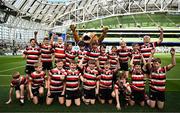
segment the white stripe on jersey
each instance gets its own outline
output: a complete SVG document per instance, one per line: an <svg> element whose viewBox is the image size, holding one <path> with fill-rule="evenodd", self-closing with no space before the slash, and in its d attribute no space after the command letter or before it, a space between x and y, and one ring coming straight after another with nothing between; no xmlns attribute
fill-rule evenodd
<svg viewBox="0 0 180 113"><path fill-rule="evenodd" d="M151 79L152 82L162 82L162 83L167 81L165 79L163 80Z"/></svg>

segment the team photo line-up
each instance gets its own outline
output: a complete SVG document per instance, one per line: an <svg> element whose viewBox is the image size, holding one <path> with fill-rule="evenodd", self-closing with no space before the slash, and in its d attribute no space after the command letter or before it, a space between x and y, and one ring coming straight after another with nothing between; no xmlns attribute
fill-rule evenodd
<svg viewBox="0 0 180 113"><path fill-rule="evenodd" d="M106 45L101 43L108 32L108 28L104 27L100 36L98 36L94 33L89 32L85 33L81 36L78 36L75 25L71 25L70 28L73 34L74 41L76 42L79 47L78 51L72 50L72 43L64 42L62 37L58 37L58 41L54 42L55 33L52 34L51 38L45 37L42 43L37 43L37 36L38 32L34 32L35 37L29 40L31 45L27 46L23 54L23 58L26 59L26 69L25 67L26 76L22 76L17 70L12 75L12 79L10 84L9 99L5 104L10 104L12 101L13 90L15 89L16 98L17 98L22 106L24 104L25 90L27 95L27 100L31 100L34 104L45 103L50 106L55 98L58 100L60 104L65 104L66 107L70 107L74 102L76 106L80 106L82 100L86 105L95 104L95 101L99 101L103 104L106 102L110 104L115 103L117 110L121 110L121 108L129 105L132 106L136 103L143 107L146 104L152 108L164 109L165 96L166 72L168 71L176 65L175 54L175 49L171 48L170 52L171 56L171 63L165 66L161 66L161 58L154 58L155 49L163 40L163 28L160 29L160 33L159 40L155 42L150 42L150 36L145 35L143 39L144 43L140 45L137 43L132 43L132 49L126 46L126 41L121 40L118 48L113 45L110 51L106 51ZM145 87L148 83L149 90L147 94ZM46 100L43 98L46 97Z"/></svg>

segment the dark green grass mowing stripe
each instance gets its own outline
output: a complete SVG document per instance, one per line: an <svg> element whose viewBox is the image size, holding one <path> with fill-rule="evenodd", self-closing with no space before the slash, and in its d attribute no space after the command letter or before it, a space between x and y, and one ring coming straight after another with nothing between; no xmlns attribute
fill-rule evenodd
<svg viewBox="0 0 180 113"><path fill-rule="evenodd" d="M11 68L6 68L8 69L3 70L0 72L0 76L3 75L10 75L15 71L19 71L21 75L25 75L25 66L24 65L20 65L20 67L16 66L18 67L15 66Z"/></svg>
<svg viewBox="0 0 180 113"><path fill-rule="evenodd" d="M25 62L21 61L17 62L15 62L3 64L1 65L1 69L0 73L5 72L8 70L14 70L18 70L18 68L24 66L25 68ZM13 69L13 68L14 68L15 69Z"/></svg>
<svg viewBox="0 0 180 113"><path fill-rule="evenodd" d="M16 57L8 56L7 59L4 55L4 57L0 57L0 75L7 75L12 74L12 72L16 71L20 71L21 74L25 74L24 72L25 62L26 61L22 59L21 56ZM176 61L177 63L175 67L167 73L167 78L180 78L179 74L177 73L180 73L180 54L176 54ZM161 58L162 62L162 66L167 65L170 63L171 63L171 58L169 54L161 54L157 53L156 55L155 53L155 57L157 57ZM11 71L4 71L4 70L18 67L19 66L23 66L24 64L24 67L19 68L10 70ZM4 62L2 65L1 62ZM10 63L12 64L9 64ZM4 72L1 72L2 71Z"/></svg>
<svg viewBox="0 0 180 113"><path fill-rule="evenodd" d="M16 62L23 61L25 60L20 56L1 56L0 59L0 65L12 62Z"/></svg>
<svg viewBox="0 0 180 113"><path fill-rule="evenodd" d="M115 104L109 105L110 104L105 104L103 105L98 102L97 101L95 105L88 105L88 106L82 103L80 107L78 107L74 105L72 107L68 108L67 108L63 105L59 105L57 101L56 101L50 106L46 106L44 102L42 105L35 105L31 103L33 102L27 101L26 102L24 106L20 106L18 101L13 98L14 101L9 105L4 104L7 100L7 95L8 91L7 88L1 88L1 92L0 95L1 99L0 104L0 112L117 112L116 107L115 109ZM164 110L161 110L161 112L180 112L179 105L180 107L180 101L179 103L180 97L179 98L180 92L166 92L166 102ZM122 112L159 112L159 110L157 109L152 109L146 106L145 107L141 107L138 105L136 105L136 106L124 108L123 107Z"/></svg>
<svg viewBox="0 0 180 113"><path fill-rule="evenodd" d="M30 102L27 102L24 106L20 106L18 103L18 101L14 101L12 104L8 105L6 105L4 104L8 97L8 93L9 87L7 86L3 87L3 86L0 87L1 88L0 99L1 99L0 104L0 112L29 112L33 111L38 112L117 112L116 108L115 110L115 105L107 105L109 104L102 105L98 103L95 105L87 106L83 104L82 103L81 107L72 106L71 108L67 108L61 105L59 105L56 101L52 106L40 105L34 105ZM168 92L166 94L167 99L166 100L166 105L164 110L162 111L171 112L180 112L179 105L180 107L180 95L179 97L180 92L176 92L176 91L180 91L180 84L179 80L169 80L171 81L167 81L167 90ZM24 74L24 67L20 68L12 70L5 72L0 73L0 84L1 85L9 85L10 80L10 76L8 77L1 76L2 75L9 75L14 71L16 70L21 72L21 74ZM152 111L157 112L159 111L156 109L151 109L147 107L147 106L143 108L137 105L138 106L130 107L126 108L128 109L124 109L121 111L128 112L154 112ZM179 71L180 65L180 55L176 56L177 60L177 64L175 68L168 72L167 78L180 78L179 76L180 70ZM19 57L10 57L4 58L6 57L0 57L0 67L2 67L1 63L4 65L6 65L5 63L12 63L21 61L25 63L26 62L21 60L23 59ZM168 64L171 62L170 59L170 55L163 56L161 56L166 54L156 54L156 56L162 58L162 65ZM16 64L16 63L15 63L13 68L18 66ZM7 70L9 68L7 64ZM0 71L2 70L1 68ZM169 92L172 91L174 92Z"/></svg>
<svg viewBox="0 0 180 113"><path fill-rule="evenodd" d="M180 80L167 80L166 85L167 92L168 91L180 91ZM7 88L9 87L6 87L10 85L11 76L1 76L0 79L0 86L3 86Z"/></svg>

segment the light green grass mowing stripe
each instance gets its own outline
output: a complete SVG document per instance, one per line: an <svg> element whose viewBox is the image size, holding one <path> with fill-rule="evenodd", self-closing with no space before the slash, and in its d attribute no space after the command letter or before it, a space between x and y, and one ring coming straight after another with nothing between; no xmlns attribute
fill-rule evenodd
<svg viewBox="0 0 180 113"><path fill-rule="evenodd" d="M17 67L11 68L4 70L0 71L0 74L2 72L6 72L12 70L13 70L24 67L24 64L23 66L19 66Z"/></svg>

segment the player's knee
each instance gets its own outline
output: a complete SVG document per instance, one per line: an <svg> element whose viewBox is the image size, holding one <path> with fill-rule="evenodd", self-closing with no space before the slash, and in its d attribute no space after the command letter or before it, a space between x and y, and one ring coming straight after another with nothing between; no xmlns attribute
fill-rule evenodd
<svg viewBox="0 0 180 113"><path fill-rule="evenodd" d="M44 93L43 89L41 88L39 91L40 96L42 96Z"/></svg>
<svg viewBox="0 0 180 113"><path fill-rule="evenodd" d="M94 100L90 100L90 103L94 105L95 104L95 100L93 99Z"/></svg>
<svg viewBox="0 0 180 113"><path fill-rule="evenodd" d="M38 101L36 101L32 102L36 105L38 104Z"/></svg>
<svg viewBox="0 0 180 113"><path fill-rule="evenodd" d="M48 106L52 104L50 103L52 102L46 101L46 105L48 105Z"/></svg>
<svg viewBox="0 0 180 113"><path fill-rule="evenodd" d="M23 90L24 90L25 86L24 88L24 85L20 85L20 89Z"/></svg>
<svg viewBox="0 0 180 113"><path fill-rule="evenodd" d="M35 105L38 104L38 98L34 97L33 102Z"/></svg>
<svg viewBox="0 0 180 113"><path fill-rule="evenodd" d="M64 99L59 99L59 102L61 105L64 104Z"/></svg>
<svg viewBox="0 0 180 113"><path fill-rule="evenodd" d="M155 108L155 104L150 104L150 108Z"/></svg>
<svg viewBox="0 0 180 113"><path fill-rule="evenodd" d="M66 102L66 107L70 107L71 105L72 104L67 104Z"/></svg>
<svg viewBox="0 0 180 113"><path fill-rule="evenodd" d="M140 106L142 106L142 108L145 104L143 100L141 103L140 101Z"/></svg>
<svg viewBox="0 0 180 113"><path fill-rule="evenodd" d="M66 102L66 107L70 107L71 106L71 102Z"/></svg>
<svg viewBox="0 0 180 113"><path fill-rule="evenodd" d="M130 106L134 106L135 104L136 103L132 100L129 102Z"/></svg>
<svg viewBox="0 0 180 113"><path fill-rule="evenodd" d="M108 103L111 104L112 104L112 100L109 100Z"/></svg>
<svg viewBox="0 0 180 113"><path fill-rule="evenodd" d="M76 104L76 106L80 106L80 104L82 103L78 102L74 104Z"/></svg>
<svg viewBox="0 0 180 113"><path fill-rule="evenodd" d="M16 94L16 99L20 99L20 94Z"/></svg>
<svg viewBox="0 0 180 113"><path fill-rule="evenodd" d="M114 90L111 94L112 97L115 98L115 93Z"/></svg>
<svg viewBox="0 0 180 113"><path fill-rule="evenodd" d="M162 110L164 107L164 103L159 104L159 102L157 106L158 108L158 109Z"/></svg>
<svg viewBox="0 0 180 113"><path fill-rule="evenodd" d="M162 110L164 107L165 106L158 106L158 109Z"/></svg>
<svg viewBox="0 0 180 113"><path fill-rule="evenodd" d="M105 100L101 100L103 99L100 100L101 104L105 104Z"/></svg>

